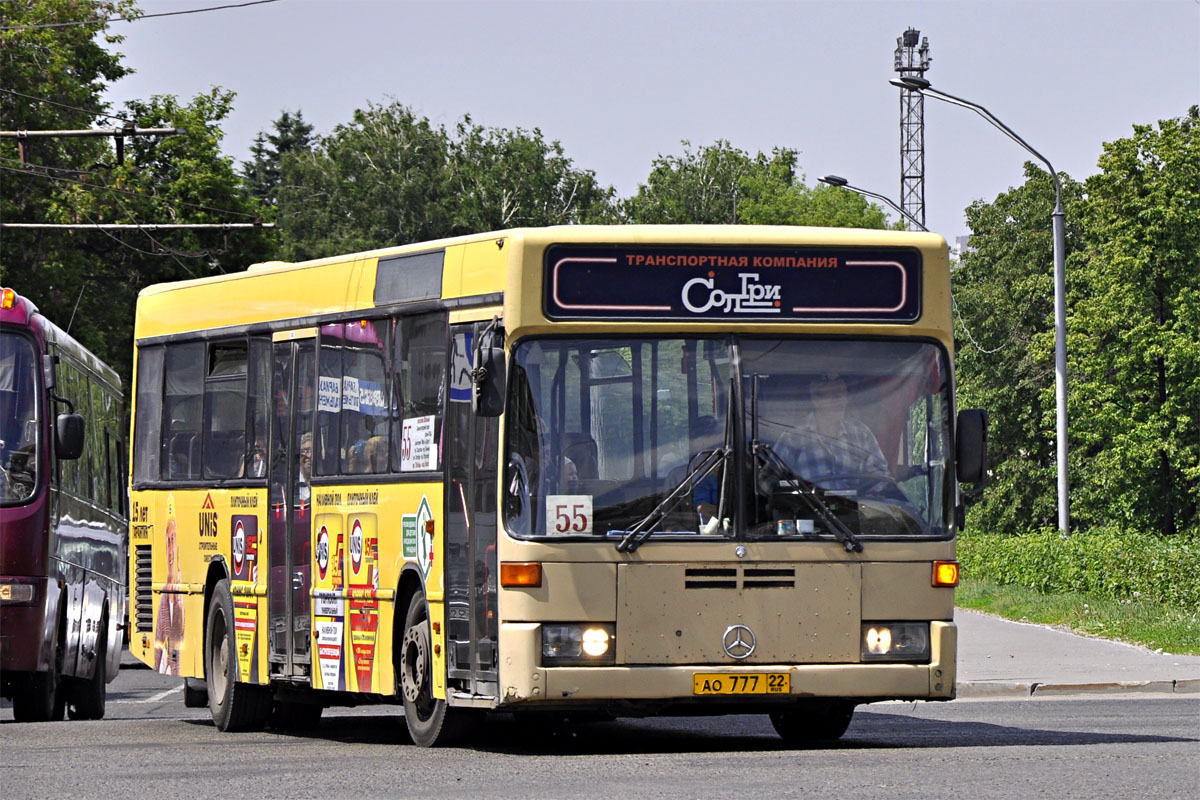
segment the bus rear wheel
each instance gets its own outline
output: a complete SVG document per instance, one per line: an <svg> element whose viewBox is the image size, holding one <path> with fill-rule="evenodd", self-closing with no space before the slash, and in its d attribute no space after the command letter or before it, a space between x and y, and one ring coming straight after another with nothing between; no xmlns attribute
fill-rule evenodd
<svg viewBox="0 0 1200 800"><path fill-rule="evenodd" d="M73 720L98 720L104 718L106 702L107 672L107 619L101 621L93 658L95 662L92 677L83 679L73 679L68 687L69 701L67 707L68 717Z"/></svg>
<svg viewBox="0 0 1200 800"><path fill-rule="evenodd" d="M428 747L451 744L463 736L467 723L463 710L449 708L445 699L438 699L433 696L432 650L429 618L424 593L418 590L412 598L406 615L403 636L396 661L400 670L400 687L406 726L415 745Z"/></svg>
<svg viewBox="0 0 1200 800"><path fill-rule="evenodd" d="M855 703L842 699L829 699L783 711L775 711L770 713L771 722L779 735L787 744L802 745L839 739L849 727L855 708Z"/></svg>
<svg viewBox="0 0 1200 800"><path fill-rule="evenodd" d="M210 713L217 728L224 732L232 731L261 730L267 724L272 706L272 697L268 687L239 682L233 603L228 581L223 579L216 587L211 600L205 640L205 661Z"/></svg>

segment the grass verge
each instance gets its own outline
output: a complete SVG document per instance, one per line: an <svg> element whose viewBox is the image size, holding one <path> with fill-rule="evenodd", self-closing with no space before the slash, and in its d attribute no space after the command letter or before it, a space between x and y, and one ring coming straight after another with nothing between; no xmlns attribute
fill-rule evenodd
<svg viewBox="0 0 1200 800"><path fill-rule="evenodd" d="M1168 653L1200 655L1200 610L1178 608L1158 602L1136 598L1125 600L1104 599L1081 593L1044 594L1022 586L997 584L980 580L964 580L956 590L956 604L963 608L995 614L1013 620L1064 626L1078 633L1138 644Z"/></svg>

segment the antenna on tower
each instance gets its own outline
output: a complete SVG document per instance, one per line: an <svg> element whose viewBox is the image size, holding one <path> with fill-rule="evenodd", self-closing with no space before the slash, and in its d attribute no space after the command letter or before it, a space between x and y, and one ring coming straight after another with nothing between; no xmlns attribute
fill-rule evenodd
<svg viewBox="0 0 1200 800"><path fill-rule="evenodd" d="M901 206L910 217L925 225L924 181L924 150L923 93L901 88L900 103L900 132ZM901 78L908 77L924 78L924 74L931 62L927 37L921 39L919 30L909 28L898 38L894 58L894 68Z"/></svg>

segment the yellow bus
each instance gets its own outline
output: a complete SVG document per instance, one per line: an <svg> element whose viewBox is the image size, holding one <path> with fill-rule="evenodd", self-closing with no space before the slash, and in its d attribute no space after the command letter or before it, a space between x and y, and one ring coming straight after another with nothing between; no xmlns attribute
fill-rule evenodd
<svg viewBox="0 0 1200 800"><path fill-rule="evenodd" d="M221 730L311 727L327 706L372 702L401 703L411 738L423 747L453 741L489 711L565 717L766 712L781 736L793 743L841 736L858 704L889 699L949 700L955 693L955 535L963 520L959 483L979 483L985 471L986 414L954 410L949 261L944 239L932 234L870 230L739 226L572 226L501 231L297 263L256 264L239 273L146 288L137 305L131 461L130 649L154 669L186 679L185 703L207 705Z"/></svg>

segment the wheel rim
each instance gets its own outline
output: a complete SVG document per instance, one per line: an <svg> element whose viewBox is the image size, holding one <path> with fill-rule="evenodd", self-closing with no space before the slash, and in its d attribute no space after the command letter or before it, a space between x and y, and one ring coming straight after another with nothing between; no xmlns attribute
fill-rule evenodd
<svg viewBox="0 0 1200 800"><path fill-rule="evenodd" d="M218 706L223 704L228 683L228 664L227 627L223 613L220 609L214 610L213 645L209 679L211 687L211 696L215 698Z"/></svg>
<svg viewBox="0 0 1200 800"><path fill-rule="evenodd" d="M409 629L405 634L402 645L403 658L402 665L402 688L405 698L423 717L428 714L431 705L432 695L429 678L429 640L423 621Z"/></svg>

